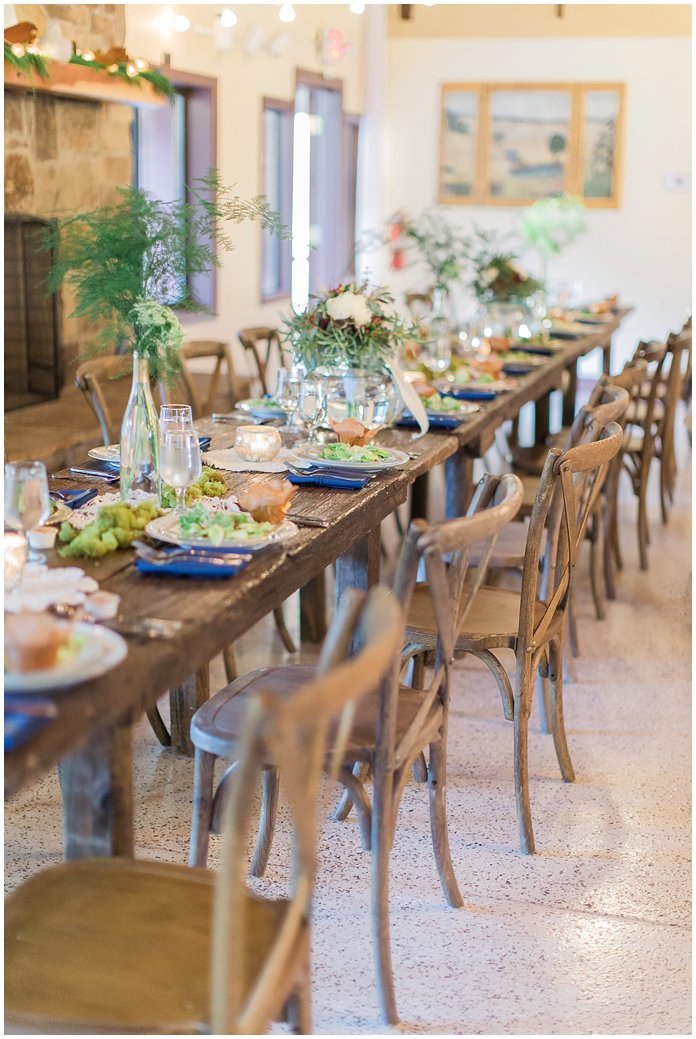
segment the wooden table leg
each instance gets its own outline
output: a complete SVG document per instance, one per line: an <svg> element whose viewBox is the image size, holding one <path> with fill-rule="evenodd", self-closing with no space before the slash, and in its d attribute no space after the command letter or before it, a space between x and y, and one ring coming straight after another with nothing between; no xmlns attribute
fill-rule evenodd
<svg viewBox="0 0 696 1039"><path fill-rule="evenodd" d="M416 478L411 488L410 519L427 519L427 511L429 483L428 478L429 474L427 472Z"/></svg>
<svg viewBox="0 0 696 1039"><path fill-rule="evenodd" d="M535 402L535 444L544 444L550 432L550 393L547 393Z"/></svg>
<svg viewBox="0 0 696 1039"><path fill-rule="evenodd" d="M64 854L66 859L133 855L133 799L132 736L130 724L124 724L95 734L86 746L59 763L58 771L63 800L64 838Z"/></svg>
<svg viewBox="0 0 696 1039"><path fill-rule="evenodd" d="M336 559L335 601L338 606L342 594L348 589L353 588L361 590L366 590L379 581L380 571L380 527L378 526L365 537L354 542L345 554Z"/></svg>
<svg viewBox="0 0 696 1039"><path fill-rule="evenodd" d="M300 631L301 641L318 644L323 641L326 633L326 589L325 570L304 586L300 591Z"/></svg>
<svg viewBox="0 0 696 1039"><path fill-rule="evenodd" d="M465 515L473 491L473 459L460 449L445 460L446 495L445 510L445 518L452 519Z"/></svg>
<svg viewBox="0 0 696 1039"><path fill-rule="evenodd" d="M576 411L577 385L577 367L578 361L576 360L567 370L569 378L568 385L563 397L562 410L562 425L565 427L571 427L573 423Z"/></svg>
<svg viewBox="0 0 696 1039"><path fill-rule="evenodd" d="M170 690L170 714L171 746L174 751L187 757L194 757L194 747L190 738L190 726L191 720L197 709L210 698L210 691L209 667L206 665L188 678L182 685Z"/></svg>
<svg viewBox="0 0 696 1039"><path fill-rule="evenodd" d="M609 375L611 372L611 351L612 341L610 336L602 348L603 352L603 373Z"/></svg>

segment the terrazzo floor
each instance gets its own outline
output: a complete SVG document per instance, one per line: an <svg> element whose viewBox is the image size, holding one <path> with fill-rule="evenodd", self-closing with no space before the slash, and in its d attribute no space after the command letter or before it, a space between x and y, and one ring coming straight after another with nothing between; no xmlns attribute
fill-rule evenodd
<svg viewBox="0 0 696 1039"><path fill-rule="evenodd" d="M534 715L530 740L531 798L539 854L527 858L518 852L512 788L512 726L503 719L494 682L475 661L457 664L450 727L448 799L453 860L465 902L463 910L450 910L443 901L431 853L426 790L410 784L403 798L391 869L392 946L401 1025L389 1031L379 1019L372 967L369 920L369 857L361 848L355 822L325 824L321 842L313 943L315 1031L320 1034L685 1034L691 1033L690 820L690 460L685 456L669 526L659 524L656 495L652 496L650 572L637 570L633 500L623 502L622 531L626 567L605 624L594 620L585 559L580 564L576 596L581 646L576 681L565 686L566 724L578 782L561 783L550 737L541 734ZM135 732L136 854L147 859L186 861L193 764L159 748L145 723ZM61 858L61 818L58 784L51 774L7 804L5 816L6 887L11 889L30 873ZM271 623L265 620L238 645L239 664L245 670L283 655ZM279 894L287 880L287 837L282 810L279 830L263 888ZM216 865L219 843L213 842L210 863ZM287 612L296 626L296 603ZM327 811L335 795L326 791ZM213 679L223 680L216 664Z"/></svg>

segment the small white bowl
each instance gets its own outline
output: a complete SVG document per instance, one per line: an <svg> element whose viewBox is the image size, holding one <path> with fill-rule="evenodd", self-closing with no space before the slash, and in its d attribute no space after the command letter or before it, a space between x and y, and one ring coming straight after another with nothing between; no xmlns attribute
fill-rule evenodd
<svg viewBox="0 0 696 1039"><path fill-rule="evenodd" d="M95 620L102 620L113 619L117 615L120 602L120 596L114 593L103 591L98 591L87 597L83 605L84 612Z"/></svg>
<svg viewBox="0 0 696 1039"><path fill-rule="evenodd" d="M54 527L44 526L40 526L28 532L28 542L30 547L37 550L50 549L54 546L57 535L57 529Z"/></svg>

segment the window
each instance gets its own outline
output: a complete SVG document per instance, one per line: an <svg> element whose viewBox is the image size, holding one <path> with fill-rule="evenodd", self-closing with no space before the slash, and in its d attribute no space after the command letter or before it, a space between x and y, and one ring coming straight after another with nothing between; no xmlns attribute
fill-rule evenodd
<svg viewBox="0 0 696 1039"><path fill-rule="evenodd" d="M290 102L264 98L262 113L263 151L262 191L266 196L271 208L278 212L283 224L289 226L292 219L292 107ZM291 243L287 240L281 240L269 232L264 230L262 241L261 297L264 301L290 296L291 262Z"/></svg>
<svg viewBox="0 0 696 1039"><path fill-rule="evenodd" d="M187 185L204 176L216 163L216 79L172 70L167 68L166 72L177 92L172 102L155 107L136 108L133 124L134 184L165 201L181 200L187 196ZM189 288L194 299L203 306L214 311L216 298L216 274L215 270L190 277ZM172 286L170 302L174 302L180 297L182 286Z"/></svg>
<svg viewBox="0 0 696 1039"><path fill-rule="evenodd" d="M344 188L342 193L343 199L342 254L344 279L355 278L355 250L358 184L358 156L360 121L359 115L345 114L343 122L344 152L343 170Z"/></svg>

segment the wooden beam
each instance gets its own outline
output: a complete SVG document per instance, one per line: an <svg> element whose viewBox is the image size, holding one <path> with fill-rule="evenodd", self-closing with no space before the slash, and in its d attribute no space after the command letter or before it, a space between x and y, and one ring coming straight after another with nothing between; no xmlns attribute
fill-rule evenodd
<svg viewBox="0 0 696 1039"><path fill-rule="evenodd" d="M401 4L401 16L402 20L407 21L411 20L411 12L412 4Z"/></svg>

